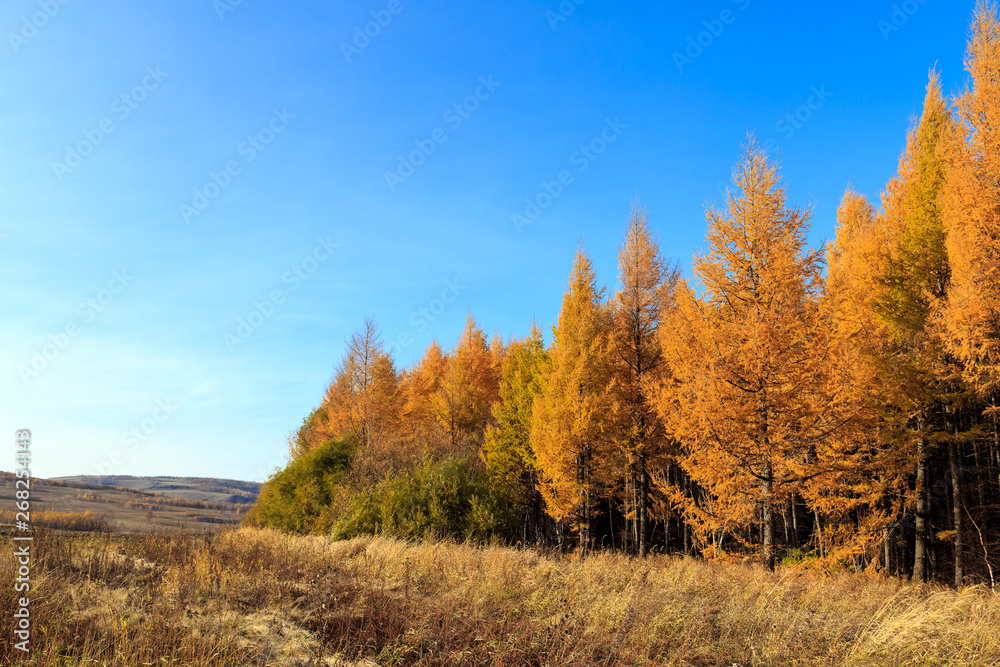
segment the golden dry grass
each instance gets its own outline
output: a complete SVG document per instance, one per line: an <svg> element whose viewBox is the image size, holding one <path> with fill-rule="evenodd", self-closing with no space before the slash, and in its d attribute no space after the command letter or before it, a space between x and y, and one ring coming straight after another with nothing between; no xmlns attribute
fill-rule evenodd
<svg viewBox="0 0 1000 667"><path fill-rule="evenodd" d="M938 665L969 666L1000 665L1000 599L982 589L959 591L907 585L890 579L846 574L823 578L788 569L771 574L759 568L657 556L641 562L618 554L599 554L582 563L498 546L481 548L445 542L412 544L384 538L363 538L342 542L243 528L210 537L160 536L77 536L41 531L35 542L32 660L25 664L62 665L630 665L764 666L769 665ZM6 586L0 596L5 618L13 615L13 592ZM0 577L13 578L13 558L0 558ZM3 636L0 654L7 661L13 656L9 637Z"/></svg>
<svg viewBox="0 0 1000 667"><path fill-rule="evenodd" d="M63 512L42 510L31 512L32 525L46 528L77 531L102 532L113 530L112 524L108 521L106 513L97 513L89 510L82 512ZM12 525L16 524L17 514L12 510L0 510L0 524Z"/></svg>

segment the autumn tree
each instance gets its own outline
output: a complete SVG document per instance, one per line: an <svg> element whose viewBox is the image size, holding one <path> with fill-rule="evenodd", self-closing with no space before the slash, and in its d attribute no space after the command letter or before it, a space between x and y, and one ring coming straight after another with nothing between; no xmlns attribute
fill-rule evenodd
<svg viewBox="0 0 1000 667"><path fill-rule="evenodd" d="M677 306L660 339L673 377L665 384L657 404L671 434L686 445L680 459L683 469L709 494L711 503L687 506L686 514L705 534L727 532L745 543L752 543L752 527L759 524L763 563L772 568L775 562L775 511L803 481L819 474L836 456L830 442L843 417L829 408L826 386L825 348L829 342L817 309L822 282L822 255L806 247L809 213L788 207L777 169L752 139L737 165L733 178L741 194L730 193L727 212L708 211L708 254L696 256L692 269L701 286L698 294L683 280L677 289Z"/></svg>
<svg viewBox="0 0 1000 667"><path fill-rule="evenodd" d="M677 275L677 270L666 267L650 231L646 211L634 201L623 243L619 250L619 288L612 299L610 342L613 370L612 393L618 425L617 444L626 464L626 516L631 516L633 540L640 556L645 556L649 547L650 479L654 468L661 468L665 462L666 439L661 422L651 404L649 394L662 367L662 354L659 341L660 313L663 291L671 289Z"/></svg>
<svg viewBox="0 0 1000 667"><path fill-rule="evenodd" d="M611 405L609 393L610 375L607 347L609 316L589 258L581 246L577 253L557 325L553 330L553 344L551 350L551 369L544 374L544 391L536 398L533 414L531 442L542 475L541 490L548 512L557 522L570 524L577 530L581 557L589 552L594 504L606 479L605 474L610 451L609 435L606 428Z"/></svg>
<svg viewBox="0 0 1000 667"><path fill-rule="evenodd" d="M985 396L1000 388L1000 237L1000 25L995 4L979 2L972 24L966 58L966 68L971 77L971 85L956 100L957 114L961 122L943 150L948 167L948 175L942 198L942 212L951 271L951 285L943 318L946 339L950 350L963 362L965 378Z"/></svg>
<svg viewBox="0 0 1000 667"><path fill-rule="evenodd" d="M498 401L492 406L493 423L487 427L483 447L483 457L491 477L509 496L517 499L521 506L523 543L528 543L529 539L539 546L543 543L543 503L539 486L539 473L535 455L531 445L532 414L535 402L542 391L542 379L549 366L549 357L545 349L541 331L534 325L528 339L511 341L504 358Z"/></svg>
<svg viewBox="0 0 1000 667"><path fill-rule="evenodd" d="M438 343L432 340L425 350L421 360L414 366L405 370L401 375L401 422L399 432L399 447L406 450L406 456L415 462L426 456L438 456L445 452L450 444L450 438L436 417L435 400L443 381L447 364L447 357Z"/></svg>
<svg viewBox="0 0 1000 667"><path fill-rule="evenodd" d="M436 416L449 434L453 448L480 444L487 425L491 417L491 406L498 396L499 386L499 370L495 365L495 351L491 353L489 340L469 314L462 335L453 353L449 354L443 377L434 395L433 403Z"/></svg>
<svg viewBox="0 0 1000 667"><path fill-rule="evenodd" d="M408 421L423 422L432 420L434 416L432 398L439 388L444 377L447 362L447 358L438 343L433 340L425 350L423 356L416 366L405 371L403 387L404 402L402 414Z"/></svg>
<svg viewBox="0 0 1000 667"><path fill-rule="evenodd" d="M853 416L841 429L840 438L843 443L853 443L844 454L841 470L835 478L819 478L816 484L807 484L803 492L812 509L829 520L823 552L842 558L863 555L873 558L872 549L881 542L883 567L889 567L907 474L912 470L912 458L894 444L887 425L898 420L898 411L887 402L897 387L890 371L892 339L890 331L877 312L884 292L876 288L882 283L890 253L891 236L884 219L864 196L848 189L838 209L836 239L828 246L826 283L822 313L831 337L828 349L829 382L838 385L826 392L842 396L841 412Z"/></svg>
<svg viewBox="0 0 1000 667"><path fill-rule="evenodd" d="M849 188L844 195L837 212L837 226L835 240L828 245L826 290L836 316L832 324L843 332L842 336L857 341L858 347L872 351L880 346L885 337L884 326L876 313L877 294L872 288L882 280L882 272L888 253L888 237L883 218L879 216L867 198Z"/></svg>
<svg viewBox="0 0 1000 667"><path fill-rule="evenodd" d="M495 330L494 335L489 339L490 361L498 386L503 373L503 366L509 351L509 345L503 339L498 330Z"/></svg>
<svg viewBox="0 0 1000 667"><path fill-rule="evenodd" d="M295 460L311 451L332 437L328 421L328 415L322 407L316 407L303 421L299 428L287 437L289 460Z"/></svg>
<svg viewBox="0 0 1000 667"><path fill-rule="evenodd" d="M945 347L960 363L962 376L979 400L989 406L985 414L993 419L992 453L1000 461L1000 447L996 433L996 395L1000 385L1000 218L1000 45L1000 24L995 3L979 1L973 17L965 64L972 81L955 101L957 120L953 130L944 135L939 151L945 165L946 175L941 194L941 215L949 261L950 285L938 319ZM953 483L953 525L955 532L955 583L960 586L963 575L962 550L962 500L958 483L961 473L960 460L962 441L975 438L971 431L966 437L953 439L949 446L949 466ZM981 532L978 537L985 550ZM970 426L979 426L977 418Z"/></svg>
<svg viewBox="0 0 1000 667"><path fill-rule="evenodd" d="M392 431L398 421L398 404L399 378L391 357L384 351L377 326L371 319L366 319L362 328L352 334L347 343L345 354L325 395L322 408L326 414L325 421L330 435L347 435L368 447L380 444Z"/></svg>
<svg viewBox="0 0 1000 667"><path fill-rule="evenodd" d="M934 315L949 291L951 271L942 216L941 193L945 180L945 165L939 149L943 137L953 134L954 122L942 95L938 74L931 71L922 116L909 134L906 149L900 161L899 174L889 184L883 196L883 212L887 237L887 254L881 274L876 281L876 313L885 326L891 340L885 351L887 362L883 370L891 377L894 388L891 399L900 426L908 431L913 442L915 539L913 577L915 581L924 581L928 535L928 462L939 434L946 436L953 432L954 403L964 389L958 381L960 369L945 352ZM959 535L956 550L956 565L961 570L961 544Z"/></svg>

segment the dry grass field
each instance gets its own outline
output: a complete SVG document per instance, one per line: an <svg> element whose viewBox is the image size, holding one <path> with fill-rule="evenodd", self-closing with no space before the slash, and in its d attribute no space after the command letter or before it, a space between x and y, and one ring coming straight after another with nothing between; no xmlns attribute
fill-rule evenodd
<svg viewBox="0 0 1000 667"><path fill-rule="evenodd" d="M222 503L244 503L251 504L256 499L260 483L223 479L184 477L109 475L80 475L55 478L51 481L72 486L101 487L108 487L153 493L186 500Z"/></svg>
<svg viewBox="0 0 1000 667"><path fill-rule="evenodd" d="M786 568L772 574L756 567L720 565L697 560L657 556L644 561L603 553L582 562L503 547L476 547L445 542L412 544L385 538L363 538L342 542L250 529L226 530L216 535L147 535L82 534L40 529L34 543L31 657L22 664L49 665L429 665L661 665L734 666L939 665L979 667L1000 664L1000 598L982 589L955 590L912 586L890 579L846 574L822 578ZM6 585L0 594L4 618L11 618L15 593ZM0 557L0 579L14 579L14 558ZM4 663L15 658L9 632L4 632L0 652ZM11 536L4 536L0 553L12 553Z"/></svg>
<svg viewBox="0 0 1000 667"><path fill-rule="evenodd" d="M153 493L122 487L100 487L72 481L67 482L32 478L31 497L32 524L59 528L71 528L74 521L83 529L97 530L104 529L127 533L178 531L202 533L214 533L225 527L238 525L250 504L222 503L172 496L169 492ZM0 473L0 525L10 525L14 520L15 487L12 473ZM81 524L82 515L88 515L88 521Z"/></svg>

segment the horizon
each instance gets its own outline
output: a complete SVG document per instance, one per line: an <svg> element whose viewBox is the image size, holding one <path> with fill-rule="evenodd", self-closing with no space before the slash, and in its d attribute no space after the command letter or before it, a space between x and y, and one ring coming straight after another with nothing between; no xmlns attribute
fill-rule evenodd
<svg viewBox="0 0 1000 667"><path fill-rule="evenodd" d="M626 10L592 0L459 7L394 0L275 8L222 0L143 8L121 2L98 9L58 0L11 3L4 13L3 82L14 95L3 112L6 161L0 239L2 269L15 287L4 292L0 344L5 352L2 431L32 430L34 475L48 478L85 475L209 477L260 482L286 460L286 438L319 402L352 332L370 315L401 368L416 362L431 339L452 348L470 311L485 333L524 336L535 319L545 333L555 321L578 240L586 245L601 283L615 289L618 248L634 197L646 207L662 251L689 275L692 254L704 249L704 208L720 199L749 132L779 160L789 202L812 210L811 245L833 238L839 199L850 184L878 205L880 192L895 173L911 122L922 106L929 68L937 66L947 96L962 88L967 27L975 3L860 3L789 10L741 0L679 10L648 2Z"/></svg>

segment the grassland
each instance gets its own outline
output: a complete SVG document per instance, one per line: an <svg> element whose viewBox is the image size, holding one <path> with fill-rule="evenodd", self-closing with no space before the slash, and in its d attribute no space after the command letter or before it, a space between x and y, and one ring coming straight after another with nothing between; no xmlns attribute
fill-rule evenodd
<svg viewBox="0 0 1000 667"><path fill-rule="evenodd" d="M157 494L187 500L217 503L243 503L252 504L258 495L260 484L238 480L207 478L162 476L98 475L82 475L56 478L50 481L69 485L90 488L108 487Z"/></svg>
<svg viewBox="0 0 1000 667"><path fill-rule="evenodd" d="M42 529L34 542L31 665L524 665L683 665L739 667L774 665L921 665L982 666L1000 664L1000 598L982 589L955 590L911 586L892 579L845 574L821 578L788 568L772 574L756 567L659 556L643 561L602 553L582 562L503 547L478 547L444 542L414 544L376 537L339 542L252 529L226 530L216 535L148 535L78 534ZM4 617L11 618L14 601L11 586L0 587ZM14 579L14 558L0 556L0 579ZM0 639L0 657L5 663L15 657L7 631ZM8 535L0 554L13 552Z"/></svg>
<svg viewBox="0 0 1000 667"><path fill-rule="evenodd" d="M216 502L183 496L169 495L175 492L165 489L158 493L123 486L111 487L88 484L78 480L61 481L32 478L31 483L31 503L32 523L57 528L68 528L74 522L84 529L133 533L177 531L204 533L214 533L224 528L238 525L249 508L251 503ZM14 523L15 486L12 473L0 472L0 525ZM132 478L143 481L155 478ZM218 498L230 497L219 493ZM88 521L81 520L86 514Z"/></svg>

